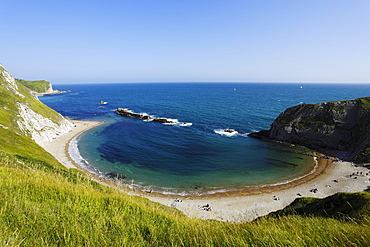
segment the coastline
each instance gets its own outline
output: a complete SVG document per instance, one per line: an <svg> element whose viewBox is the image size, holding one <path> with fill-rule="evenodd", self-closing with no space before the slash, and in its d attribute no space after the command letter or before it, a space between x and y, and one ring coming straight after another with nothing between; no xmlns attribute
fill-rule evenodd
<svg viewBox="0 0 370 247"><path fill-rule="evenodd" d="M313 173L305 178L288 183L275 186L268 186L253 188L250 192L245 191L237 192L230 194L225 194L197 197L187 197L183 198L177 197L168 198L161 196L154 196L150 194L142 195L153 201L169 206L175 207L183 212L190 217L205 219L213 219L232 222L247 222L275 211L282 209L292 203L296 198L303 197L311 197L324 198L339 192L360 192L365 190L370 185L369 176L349 176L350 174L359 172L370 172L367 168L354 166L351 162L334 162L328 159L318 159L319 164L317 170ZM202 210L201 206L208 204L212 207L212 211L208 211ZM182 200L176 203L175 199ZM317 189L316 193L310 191Z"/></svg>
<svg viewBox="0 0 370 247"><path fill-rule="evenodd" d="M70 155L68 150L69 144L73 139L86 131L87 131L104 123L103 122L93 121L69 120L73 123L74 127L71 131L65 134L60 136L56 139L51 142L46 144L43 148L51 154L63 165L67 168L70 169L70 168L81 169L73 160Z"/></svg>
<svg viewBox="0 0 370 247"><path fill-rule="evenodd" d="M367 168L354 166L351 162L333 162L333 159L317 158L318 165L315 170L302 178L286 183L270 186L253 187L236 191L198 196L184 196L164 195L153 192L149 193L128 188L129 186L101 179L89 173L98 181L103 184L117 188L128 194L141 196L164 205L177 208L191 218L212 219L234 222L247 222L281 209L285 207L299 197L312 197L323 198L334 194L338 192L359 192L364 190L370 185L369 176L357 176L357 179L348 175L359 172L366 173L370 171ZM70 132L63 135L46 145L45 150L52 154L58 161L68 168L80 169L88 172L82 168L73 161L69 152L69 143L76 137L86 131L103 123L92 121L72 121L75 126ZM201 206L208 204L212 207L211 211L202 210ZM317 188L316 192L309 191Z"/></svg>

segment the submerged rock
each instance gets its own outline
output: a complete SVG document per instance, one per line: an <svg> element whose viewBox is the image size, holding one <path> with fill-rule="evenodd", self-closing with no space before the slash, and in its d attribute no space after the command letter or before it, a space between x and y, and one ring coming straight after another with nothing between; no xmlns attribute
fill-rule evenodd
<svg viewBox="0 0 370 247"><path fill-rule="evenodd" d="M126 177L124 175L113 172L108 172L110 173L106 173L105 175L110 178L113 179L125 179Z"/></svg>

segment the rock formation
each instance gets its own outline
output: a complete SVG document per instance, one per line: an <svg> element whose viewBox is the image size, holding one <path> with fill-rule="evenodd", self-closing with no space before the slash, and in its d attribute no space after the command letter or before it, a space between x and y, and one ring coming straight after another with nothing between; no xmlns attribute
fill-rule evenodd
<svg viewBox="0 0 370 247"><path fill-rule="evenodd" d="M271 125L270 130L265 130L255 133L250 134L250 136L275 140L304 146L321 152L325 154L337 156L343 159L358 162L370 162L370 97L366 97L352 100L328 102L316 104L302 104L287 109L277 117Z"/></svg>
<svg viewBox="0 0 370 247"><path fill-rule="evenodd" d="M148 115L137 113L133 113L133 112L126 109L120 108L119 108L114 111L114 112L119 115L126 117L141 119L146 120L150 120L162 123L174 124L179 123L165 118L156 118Z"/></svg>
<svg viewBox="0 0 370 247"><path fill-rule="evenodd" d="M72 123L56 112L40 102L32 92L13 78L8 71L6 71L0 64L0 90L1 94L0 107L0 111L5 110L13 116L14 121L6 121L6 119L0 119L0 127L14 130L16 133L30 137L38 144L42 146L51 141L56 137L70 131L73 127Z"/></svg>
<svg viewBox="0 0 370 247"><path fill-rule="evenodd" d="M232 133L236 131L232 129L224 129L223 131L228 133Z"/></svg>

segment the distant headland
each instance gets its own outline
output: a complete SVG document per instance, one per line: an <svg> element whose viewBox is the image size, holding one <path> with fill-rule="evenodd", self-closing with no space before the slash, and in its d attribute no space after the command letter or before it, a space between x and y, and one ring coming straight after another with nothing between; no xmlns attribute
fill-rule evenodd
<svg viewBox="0 0 370 247"><path fill-rule="evenodd" d="M22 84L28 88L38 96L45 95L59 94L62 93L70 92L69 90L67 91L61 91L54 89L53 89L52 85L49 81L43 80L38 80L32 81L20 79L14 79L18 82Z"/></svg>

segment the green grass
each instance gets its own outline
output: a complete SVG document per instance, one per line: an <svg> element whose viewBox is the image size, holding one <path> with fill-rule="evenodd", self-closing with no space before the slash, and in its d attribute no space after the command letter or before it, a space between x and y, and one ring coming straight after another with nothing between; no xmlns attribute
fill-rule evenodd
<svg viewBox="0 0 370 247"><path fill-rule="evenodd" d="M43 80L29 81L21 79L17 79L18 82L22 84L28 88L32 91L39 93L44 93L51 87L51 83L47 81Z"/></svg>
<svg viewBox="0 0 370 247"><path fill-rule="evenodd" d="M327 207L325 203L318 204L318 199L305 199L291 206L291 212L262 218L249 223L239 224L209 220L191 219L178 210L152 202L144 198L128 195L115 189L104 186L92 180L83 172L73 169L68 170L53 157L28 137L20 134L14 122L17 120L15 102L19 100L46 116L54 117L55 112L40 104L30 96L25 87L20 87L21 93L27 96L23 98L9 94L0 84L0 124L9 128L0 127L0 246L370 246L369 192L347 194L339 200L327 199L326 203L338 205L340 215L345 217L338 217L335 213L325 214ZM295 213L300 208L306 213L299 214ZM322 212L315 216L310 212ZM353 205L348 212L348 205Z"/></svg>
<svg viewBox="0 0 370 247"><path fill-rule="evenodd" d="M361 105L364 110L370 110L370 97L366 97L358 99L360 101Z"/></svg>
<svg viewBox="0 0 370 247"><path fill-rule="evenodd" d="M90 181L84 174L71 172L61 173L52 168L44 169L42 164L30 161L20 160L12 156L0 151L0 241L11 246L46 246L50 245L73 246L249 246L365 246L370 244L370 219L366 214L358 221L347 221L329 218L317 217L304 217L296 215L283 216L275 218L262 218L250 223L239 224L191 219L175 209L163 206L143 198L131 196L121 192Z"/></svg>
<svg viewBox="0 0 370 247"><path fill-rule="evenodd" d="M334 218L344 220L360 220L364 217L370 217L370 192L359 192L357 193L338 193L334 195L322 199L314 198L297 198L292 204L285 208L269 215L272 217L277 216L295 215L299 215L307 217L317 216L320 217Z"/></svg>
<svg viewBox="0 0 370 247"><path fill-rule="evenodd" d="M366 246L370 244L370 227L369 208L364 206L356 217L345 219L319 216L287 214L270 218L262 218L250 223L238 224L208 220L190 219L178 210L155 203L143 198L132 196L94 182L82 172L75 170L67 170L29 138L10 132L6 133L1 129L0 136L8 136L0 141L0 158L0 243L11 246L47 246L51 245L68 246L318 246ZM368 203L369 192L360 193ZM311 203L318 199L308 199L301 206ZM11 139L4 147L4 140Z"/></svg>
<svg viewBox="0 0 370 247"><path fill-rule="evenodd" d="M8 89L2 85L7 83L4 78L0 77L0 125L2 125L10 128L10 129L20 133L19 127L16 120L19 120L18 114L19 114L17 103L20 103L26 105L36 112L44 117L48 118L54 122L59 123L62 119L62 117L33 96L28 88L22 84L16 81L19 91L24 97L20 96L8 91ZM4 70L1 66L0 68L0 72Z"/></svg>

